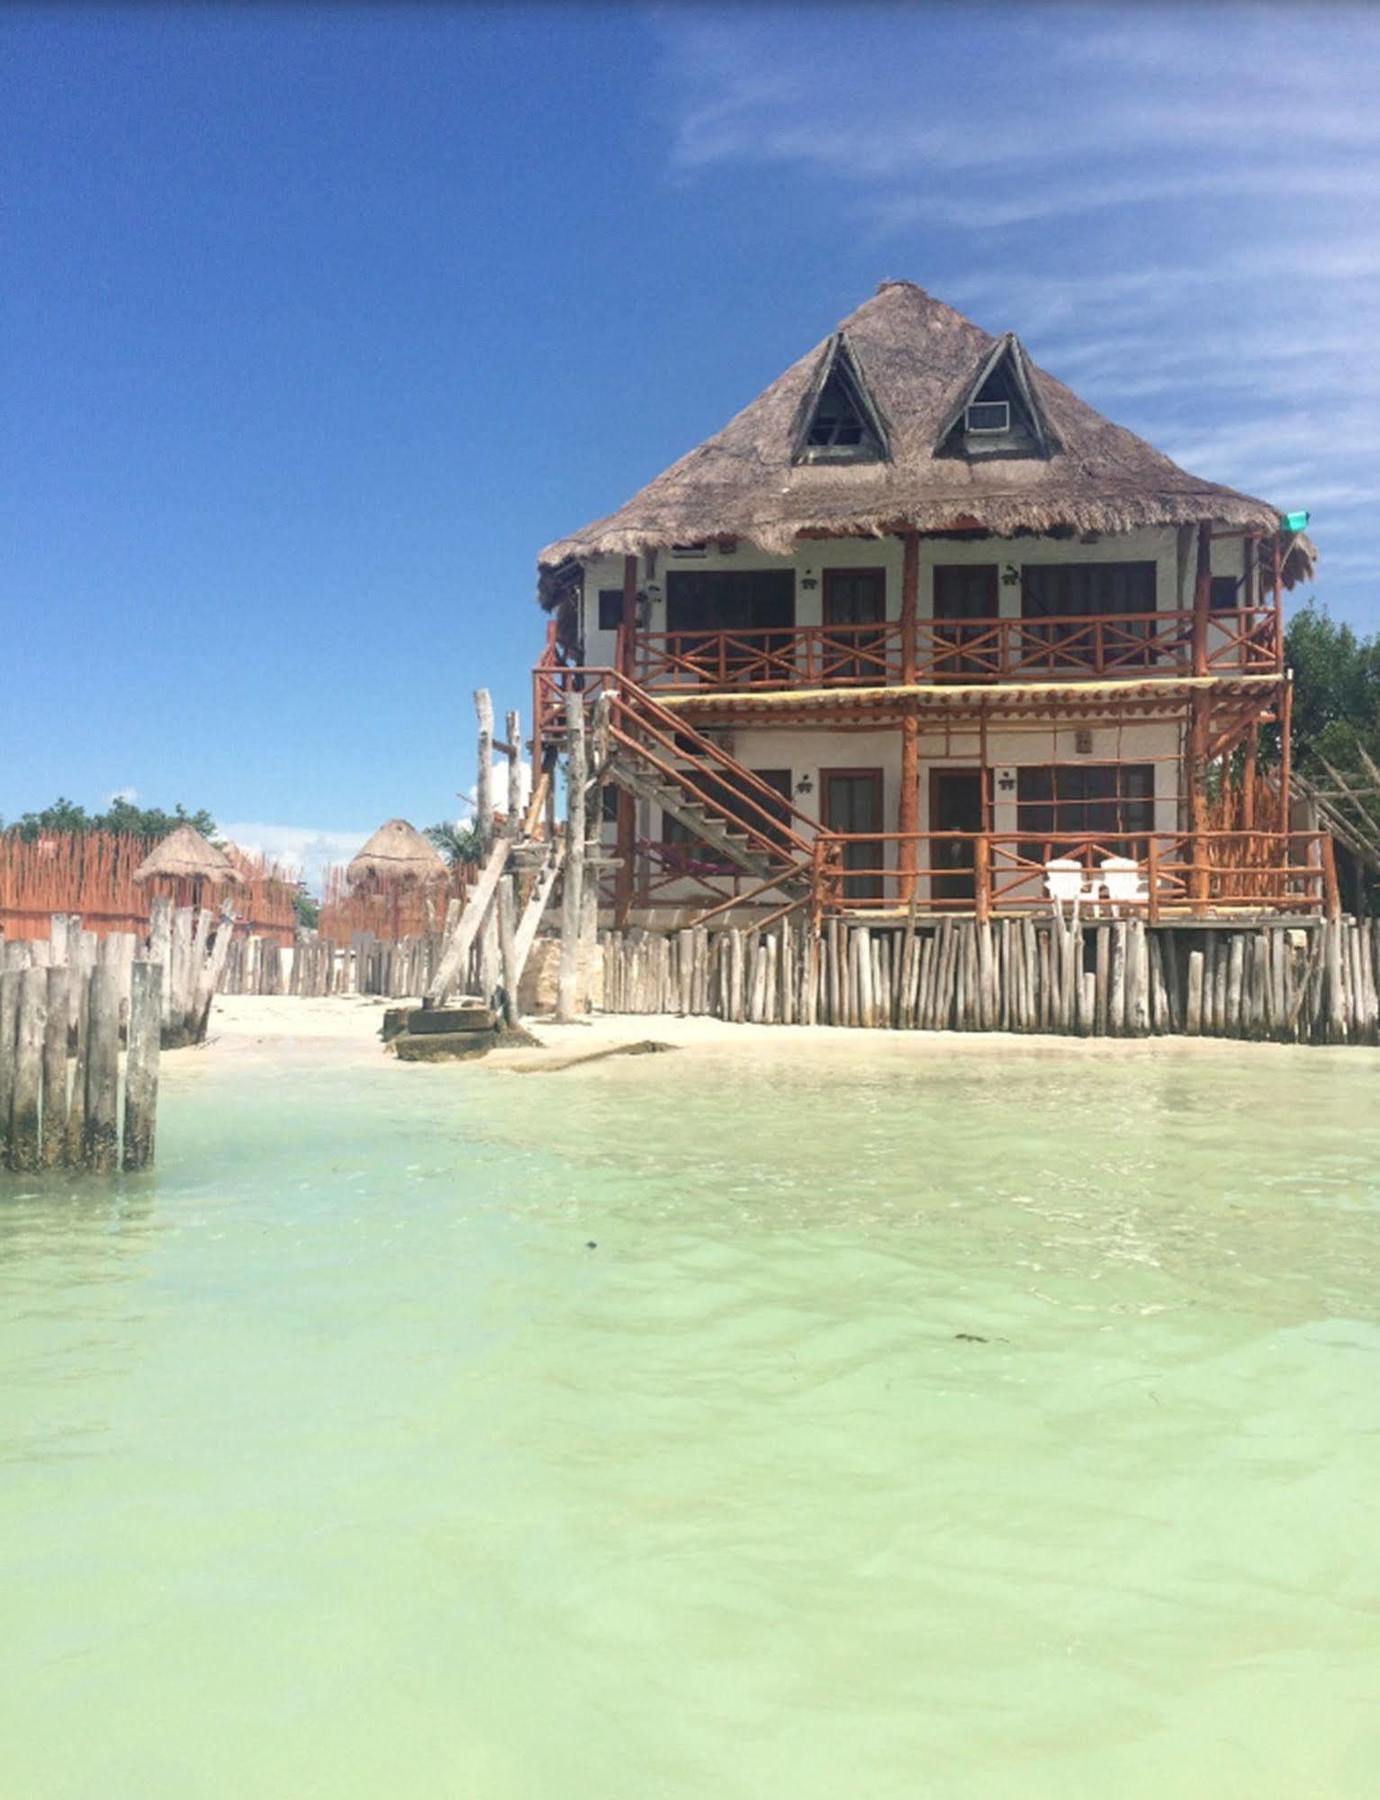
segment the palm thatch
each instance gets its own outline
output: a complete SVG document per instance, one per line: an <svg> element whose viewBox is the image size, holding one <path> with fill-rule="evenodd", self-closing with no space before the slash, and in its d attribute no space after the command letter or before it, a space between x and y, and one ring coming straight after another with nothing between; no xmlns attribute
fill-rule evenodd
<svg viewBox="0 0 1380 1800"><path fill-rule="evenodd" d="M368 881L401 885L418 885L444 880L447 872L444 862L429 842L406 820L395 818L387 821L376 830L348 865L346 875L352 887Z"/></svg>
<svg viewBox="0 0 1380 1800"><path fill-rule="evenodd" d="M206 881L214 884L243 885L244 878L223 852L189 824L182 824L160 842L134 872L133 880L141 884L159 877L178 880Z"/></svg>
<svg viewBox="0 0 1380 1800"><path fill-rule="evenodd" d="M911 282L889 281L844 321L837 332L797 361L721 430L658 476L616 512L549 546L540 555L542 599L550 606L560 601L564 570L593 556L636 553L716 537L741 539L773 554L789 554L800 535L879 535L905 529L933 532L983 530L1005 537L1035 532L1120 533L1147 526L1182 526L1204 521L1273 534L1279 513L1268 503L1189 474L1134 434L1112 423L1031 362L1013 337L995 338ZM978 459L954 454L948 437L965 401L1006 345L1038 425L1037 454ZM885 459L848 462L800 459L801 424L841 344L884 430ZM1284 574L1290 583L1312 572L1313 546L1295 539Z"/></svg>

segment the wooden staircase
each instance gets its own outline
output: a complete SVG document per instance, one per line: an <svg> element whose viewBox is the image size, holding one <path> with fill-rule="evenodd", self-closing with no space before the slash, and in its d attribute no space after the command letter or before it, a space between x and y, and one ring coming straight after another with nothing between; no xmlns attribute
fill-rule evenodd
<svg viewBox="0 0 1380 1800"><path fill-rule="evenodd" d="M627 677L600 670L601 679L592 699L608 696L610 756L598 776L675 818L686 830L742 872L791 899L805 898L810 891L814 821L679 714L663 705Z"/></svg>

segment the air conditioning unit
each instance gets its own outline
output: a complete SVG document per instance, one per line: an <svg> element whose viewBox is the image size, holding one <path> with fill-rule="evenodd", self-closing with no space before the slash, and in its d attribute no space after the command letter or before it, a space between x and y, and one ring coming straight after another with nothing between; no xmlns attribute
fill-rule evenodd
<svg viewBox="0 0 1380 1800"><path fill-rule="evenodd" d="M981 401L972 403L965 410L965 429L967 433L978 435L1007 433L1010 429L1010 404L1006 401Z"/></svg>

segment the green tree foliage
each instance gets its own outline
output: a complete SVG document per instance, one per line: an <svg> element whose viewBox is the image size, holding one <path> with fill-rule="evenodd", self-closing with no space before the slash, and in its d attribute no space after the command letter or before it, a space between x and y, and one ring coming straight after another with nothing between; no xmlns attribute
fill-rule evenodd
<svg viewBox="0 0 1380 1800"><path fill-rule="evenodd" d="M1380 634L1360 638L1349 625L1336 623L1325 610L1311 603L1293 616L1285 632L1286 664L1294 671L1293 750L1295 764L1303 773L1325 777L1323 762L1346 774L1366 775L1358 745L1376 762L1380 764Z"/></svg>
<svg viewBox="0 0 1380 1800"><path fill-rule="evenodd" d="M29 841L45 836L101 831L160 839L182 824L189 824L208 839L214 839L217 825L211 814L202 808L191 814L179 803L171 813L157 808L142 808L123 798L114 799L105 812L92 814L64 797L59 797L55 802L41 810L26 812L7 829Z"/></svg>
<svg viewBox="0 0 1380 1800"><path fill-rule="evenodd" d="M304 929L315 929L319 922L320 907L318 901L306 891L305 887L298 887L293 896L293 904L297 925Z"/></svg>
<svg viewBox="0 0 1380 1800"><path fill-rule="evenodd" d="M442 822L426 828L424 834L449 866L478 863L480 859L480 845L477 831L473 825Z"/></svg>

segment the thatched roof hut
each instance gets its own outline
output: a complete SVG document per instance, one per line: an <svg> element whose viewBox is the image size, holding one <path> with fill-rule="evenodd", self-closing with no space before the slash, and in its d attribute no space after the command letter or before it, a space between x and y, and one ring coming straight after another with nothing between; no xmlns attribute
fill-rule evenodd
<svg viewBox="0 0 1380 1800"><path fill-rule="evenodd" d="M445 863L427 839L406 820L395 818L381 824L347 866L347 879L353 887L366 882L419 885L445 879L448 873Z"/></svg>
<svg viewBox="0 0 1380 1800"><path fill-rule="evenodd" d="M181 824L158 844L134 872L133 880L141 884L157 878L179 881L204 881L216 885L243 885L244 878L233 866L225 854L191 825Z"/></svg>
<svg viewBox="0 0 1380 1800"><path fill-rule="evenodd" d="M889 281L719 431L674 464L615 512L548 546L540 555L541 596L555 606L575 563L600 555L627 555L715 537L741 539L773 554L789 554L800 534L875 535L906 529L935 532L984 530L1005 537L1034 532L1119 533L1146 526L1186 526L1203 520L1273 534L1280 516L1270 504L1190 474L1134 434L1110 422L1029 359L1013 334L995 338L911 282ZM955 428L998 364L1028 428L1024 443L1009 454L975 457L954 443ZM803 450L815 403L834 378L849 390L873 454L837 458ZM1290 584L1312 571L1313 547L1296 538L1284 572Z"/></svg>

